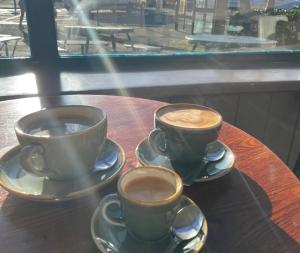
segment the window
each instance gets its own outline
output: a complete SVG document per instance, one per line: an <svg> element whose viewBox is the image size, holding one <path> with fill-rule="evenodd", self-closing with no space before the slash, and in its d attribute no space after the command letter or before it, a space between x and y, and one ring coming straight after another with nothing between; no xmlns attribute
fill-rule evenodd
<svg viewBox="0 0 300 253"><path fill-rule="evenodd" d="M24 5L24 1L14 0L1 0L0 3L0 58L15 57L25 57L30 56L29 41L28 31L27 27L25 6Z"/></svg>
<svg viewBox="0 0 300 253"><path fill-rule="evenodd" d="M18 37L6 43L0 42L0 59L2 66L12 61L5 61L7 57L18 58L18 62L36 64L35 68L41 67L37 62L43 59L45 63L55 61L56 66L63 66L67 63L77 64L79 62L91 66L99 61L99 56L103 60L103 54L112 57L113 61L122 63L120 68L129 66L151 68L157 64L172 68L185 65L184 68L203 66L227 66L231 64L239 67L241 62L248 66L250 62L259 63L270 63L282 61L289 63L298 61L300 25L299 24L300 10L296 2L287 1L257 0L111 0L23 0L26 6L25 16L20 26L21 9L18 1L2 0L0 4L0 26L1 34ZM246 53L247 61L243 58ZM19 59L24 57L29 59Z"/></svg>
<svg viewBox="0 0 300 253"><path fill-rule="evenodd" d="M296 1L285 0L281 1L267 0L257 1L253 0L126 0L64 0L55 2L55 8L58 50L61 56L69 55L118 54L171 54L176 53L199 54L227 52L265 52L298 50L299 46L300 22L300 9Z"/></svg>

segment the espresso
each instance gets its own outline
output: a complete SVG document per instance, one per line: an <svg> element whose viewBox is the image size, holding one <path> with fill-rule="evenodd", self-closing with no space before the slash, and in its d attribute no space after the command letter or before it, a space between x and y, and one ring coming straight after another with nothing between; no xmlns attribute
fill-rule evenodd
<svg viewBox="0 0 300 253"><path fill-rule="evenodd" d="M130 199L132 199L136 201L147 202L153 202L162 201L168 198L173 195L176 191L175 187L172 184L167 181L157 177L149 176L147 177L143 177L135 179L134 179L128 183L125 187L124 191L128 194Z"/></svg>
<svg viewBox="0 0 300 253"><path fill-rule="evenodd" d="M207 128L212 127L220 123L221 119L221 116L217 113L213 111L202 109L178 109L180 110L176 110L168 112L159 117L164 122L172 125L175 126L186 128Z"/></svg>
<svg viewBox="0 0 300 253"><path fill-rule="evenodd" d="M59 121L51 122L45 122L40 124L40 126L31 128L29 131L29 134L41 137L48 137L59 136L76 133L85 130L90 127L91 127L92 124L86 121L70 120L57 120Z"/></svg>

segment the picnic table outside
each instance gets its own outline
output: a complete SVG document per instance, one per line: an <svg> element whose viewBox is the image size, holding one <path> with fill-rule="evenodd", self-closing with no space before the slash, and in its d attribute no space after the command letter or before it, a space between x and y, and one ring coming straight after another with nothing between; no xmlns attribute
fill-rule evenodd
<svg viewBox="0 0 300 253"><path fill-rule="evenodd" d="M3 35L2 37L0 34L0 49L1 51L4 47L5 53L5 54L7 57L12 56L10 57L14 56L14 55L18 42L21 38L20 36ZM12 52L13 53L9 54L9 50L8 43L10 42L13 41L15 42L13 48Z"/></svg>
<svg viewBox="0 0 300 253"><path fill-rule="evenodd" d="M113 50L116 50L116 42L115 35L118 34L126 34L128 40L131 45L133 43L131 38L130 33L134 32L134 28L130 27L116 26L85 26L76 25L72 26L67 26L63 27L67 30L67 36L65 41L66 45L71 38L72 30L77 29L83 31L82 36L83 34L86 38L86 39L83 43L81 40L80 44L83 44L85 48L85 52L87 53L90 44L92 39L90 35L94 33L97 35L98 33L101 34L105 34L110 36ZM96 42L101 43L99 40L95 42L98 43Z"/></svg>
<svg viewBox="0 0 300 253"><path fill-rule="evenodd" d="M194 35L188 35L185 37L188 42L194 45L192 50L195 50L199 44L202 44L207 48L214 46L217 46L221 48L236 47L251 47L255 46L262 47L275 47L277 42L278 41L248 36L221 35L215 34L198 34Z"/></svg>

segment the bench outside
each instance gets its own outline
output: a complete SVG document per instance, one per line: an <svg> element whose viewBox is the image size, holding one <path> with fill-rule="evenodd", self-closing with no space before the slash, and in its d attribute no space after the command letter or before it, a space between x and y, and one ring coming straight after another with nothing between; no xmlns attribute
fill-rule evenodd
<svg viewBox="0 0 300 253"><path fill-rule="evenodd" d="M81 53L84 54L88 53L89 47L90 45L107 46L109 43L105 41L97 40L89 40L88 38L84 40L74 40L70 39L62 40L58 40L58 43L63 46L63 47L67 52L68 50L68 46L77 45L79 45L81 48Z"/></svg>
<svg viewBox="0 0 300 253"><path fill-rule="evenodd" d="M207 34L196 34L194 35L189 35L185 36L185 38L189 43L193 44L193 50L195 50L198 45L198 44L202 44L206 47L208 48L213 46L217 46L221 48L234 47L275 47L277 42L278 41L248 36L239 36L229 35Z"/></svg>
<svg viewBox="0 0 300 253"><path fill-rule="evenodd" d="M163 49L161 47L148 45L144 44L125 44L123 45L127 48L131 48L135 51L146 51L159 52Z"/></svg>
<svg viewBox="0 0 300 253"><path fill-rule="evenodd" d="M89 41L93 41L93 37L94 37L98 38L98 34L103 35L109 35L111 40L113 50L116 50L116 42L115 35L118 34L126 34L128 40L131 45L133 43L131 38L130 33L134 32L134 28L130 27L122 26L87 26L75 25L73 26L65 26L66 31L67 35L67 40L71 40L72 35L79 35L85 37L86 37L86 42L87 48L88 50Z"/></svg>
<svg viewBox="0 0 300 253"><path fill-rule="evenodd" d="M4 36L0 36L0 49L1 51L4 46L6 56L9 57L9 56L13 57L18 43L18 41L22 39L20 36L15 36L7 35L9 36L2 35ZM13 41L15 42L13 48L11 55L9 55L8 43L10 42Z"/></svg>

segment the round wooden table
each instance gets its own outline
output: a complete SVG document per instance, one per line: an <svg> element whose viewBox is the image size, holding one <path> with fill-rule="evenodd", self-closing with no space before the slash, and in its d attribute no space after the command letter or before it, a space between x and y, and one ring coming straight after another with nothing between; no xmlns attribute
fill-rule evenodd
<svg viewBox="0 0 300 253"><path fill-rule="evenodd" d="M227 175L217 180L205 183L199 183L185 189L185 194L192 198L200 206L207 218L209 234L203 252L216 253L227 252L248 253L300 253L300 184L298 180L281 160L259 141L239 129L224 122L219 138L232 149L236 156L235 168ZM86 197L62 203L44 203L21 199L9 193L0 187L0 252L7 253L27 252L36 253L56 252L63 253L98 252L90 234L90 218L102 195L116 189L112 186ZM66 96L22 99L0 102L0 149L2 155L10 147L16 145L17 141L14 131L14 123L22 116L45 107L58 105L81 104L94 106L102 108L108 113L108 137L119 143L125 150L127 161L124 169L134 168L139 165L135 156L136 145L146 136L153 127L153 111L166 103L161 102L127 97L86 95Z"/></svg>

